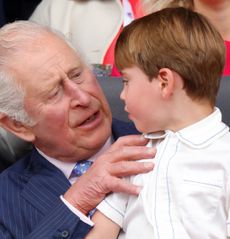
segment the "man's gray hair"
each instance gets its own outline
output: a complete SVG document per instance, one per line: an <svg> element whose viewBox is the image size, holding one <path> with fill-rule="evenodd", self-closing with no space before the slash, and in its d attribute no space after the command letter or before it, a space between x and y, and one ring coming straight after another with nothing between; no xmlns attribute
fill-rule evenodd
<svg viewBox="0 0 230 239"><path fill-rule="evenodd" d="M58 36L64 39L63 35L62 35L54 31L47 27L39 25L39 24L27 21L18 21L13 23L7 24L0 29L0 114L4 114L11 118L12 120L16 120L29 126L33 126L35 124L35 120L30 117L27 113L24 108L24 102L25 92L23 88L20 84L16 79L17 76L10 69L10 65L15 56L19 56L23 57L22 52L27 50L28 45L31 46L31 42L38 37L49 34L52 32ZM34 51L37 47L39 48L42 46L36 45L32 45ZM72 47L68 41L67 43Z"/></svg>
<svg viewBox="0 0 230 239"><path fill-rule="evenodd" d="M0 114L2 114L6 115L13 120L15 120L29 126L33 126L35 123L33 119L28 115L24 108L24 91L22 87L13 80L13 79L8 72L1 69L1 66L0 69Z"/></svg>

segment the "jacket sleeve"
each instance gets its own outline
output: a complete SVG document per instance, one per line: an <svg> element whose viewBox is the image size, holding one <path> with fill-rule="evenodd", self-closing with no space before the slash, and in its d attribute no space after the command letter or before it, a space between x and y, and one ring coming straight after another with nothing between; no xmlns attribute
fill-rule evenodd
<svg viewBox="0 0 230 239"><path fill-rule="evenodd" d="M65 204L61 200L41 221L32 231L29 235L12 235L11 230L6 229L4 225L0 223L0 239L11 239L15 238L20 239L60 239L64 238L73 239L84 239L87 234L91 228L88 224L86 224L79 219L75 214L71 212ZM11 225L14 226L20 226L18 225Z"/></svg>
<svg viewBox="0 0 230 239"><path fill-rule="evenodd" d="M48 238L46 239L57 238L66 238L81 239L85 238L91 227L88 225L82 222L76 215L72 213L64 203L60 200L60 201L56 207L44 218L41 223L37 225L37 226L33 232L24 239L41 239Z"/></svg>

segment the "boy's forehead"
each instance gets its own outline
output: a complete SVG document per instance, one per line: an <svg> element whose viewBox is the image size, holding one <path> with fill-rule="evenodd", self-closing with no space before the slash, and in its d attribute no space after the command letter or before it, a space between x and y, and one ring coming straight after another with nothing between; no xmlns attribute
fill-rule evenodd
<svg viewBox="0 0 230 239"><path fill-rule="evenodd" d="M143 70L139 67L135 65L131 65L133 66L127 67L121 70L122 75L125 76L136 76L137 74L141 74L147 76Z"/></svg>

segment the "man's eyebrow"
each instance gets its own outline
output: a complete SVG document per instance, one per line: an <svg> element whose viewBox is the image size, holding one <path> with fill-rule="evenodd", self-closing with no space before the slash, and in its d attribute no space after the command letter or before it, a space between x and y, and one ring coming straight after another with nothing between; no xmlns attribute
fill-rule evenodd
<svg viewBox="0 0 230 239"><path fill-rule="evenodd" d="M82 67L80 66L76 66L78 67L75 67L71 69L67 72L67 76L70 77L78 71L82 69Z"/></svg>
<svg viewBox="0 0 230 239"><path fill-rule="evenodd" d="M59 76L54 78L56 79L50 83L49 83L42 88L38 94L44 97L45 97L57 87L59 86L57 85L61 84L59 83L63 81L64 77L65 76Z"/></svg>

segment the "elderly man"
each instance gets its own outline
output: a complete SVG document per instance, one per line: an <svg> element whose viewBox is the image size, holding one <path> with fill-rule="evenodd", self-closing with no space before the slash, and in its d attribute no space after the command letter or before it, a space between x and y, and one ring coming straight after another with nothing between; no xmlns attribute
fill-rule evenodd
<svg viewBox="0 0 230 239"><path fill-rule="evenodd" d="M63 238L84 238L93 224L86 215L111 191L120 191L138 195L140 188L124 181L119 177L150 171L153 167L152 163L140 163L132 160L152 157L155 152L145 147L146 141L139 135L124 136L110 146L117 137L134 132L125 124L117 121L113 122L111 131L111 114L105 98L96 80L91 71L74 50L59 36L46 28L30 22L17 22L5 26L0 31L0 122L3 127L26 141L33 142L34 146L32 153L20 160L0 175L0 238L32 238L36 239ZM81 174L91 163L92 165L88 171L79 178Z"/></svg>

